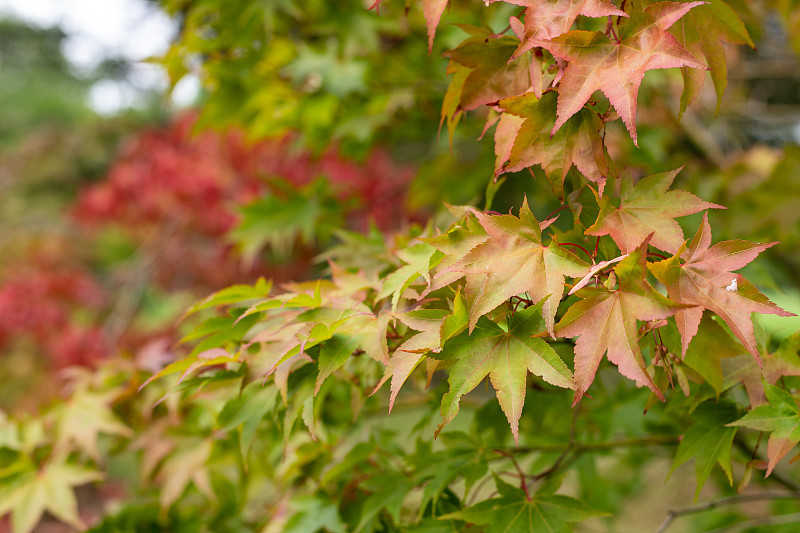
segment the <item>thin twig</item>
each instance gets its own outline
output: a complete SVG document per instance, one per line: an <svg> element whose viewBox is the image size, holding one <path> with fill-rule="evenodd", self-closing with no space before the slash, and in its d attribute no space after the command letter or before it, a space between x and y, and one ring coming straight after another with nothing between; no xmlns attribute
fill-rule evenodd
<svg viewBox="0 0 800 533"><path fill-rule="evenodd" d="M795 492L765 492L756 494L744 495L740 495L716 500L688 508L677 510L672 510L668 512L668 516L658 529L656 533L664 533L677 518L688 515L708 511L723 506L734 505L740 503L763 500L786 499L800 499L800 495Z"/></svg>
<svg viewBox="0 0 800 533"><path fill-rule="evenodd" d="M757 526L782 525L800 523L800 513L791 513L782 515L762 517L742 521L735 524L729 524L725 526L711 530L708 530L704 533L733 533L736 531L742 531Z"/></svg>
<svg viewBox="0 0 800 533"><path fill-rule="evenodd" d="M548 477L557 471L567 458L568 455L575 450L576 440L575 438L578 418L580 412L581 404L578 404L573 410L570 432L569 441L567 445L557 459L550 467L536 475L532 476L531 483Z"/></svg>

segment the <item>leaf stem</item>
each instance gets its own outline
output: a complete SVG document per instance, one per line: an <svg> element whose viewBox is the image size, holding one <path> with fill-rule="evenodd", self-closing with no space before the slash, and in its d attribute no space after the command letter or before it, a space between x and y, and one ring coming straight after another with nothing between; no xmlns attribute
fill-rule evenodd
<svg viewBox="0 0 800 533"><path fill-rule="evenodd" d="M589 253L587 249L582 246L578 244L566 242L563 243L556 241L557 246L571 246L577 248L581 250L591 259L593 259L591 253Z"/></svg>
<svg viewBox="0 0 800 533"><path fill-rule="evenodd" d="M550 219L551 218L557 213L565 209L566 209L570 208L568 204L564 204L554 210L550 213L544 218L545 221Z"/></svg>

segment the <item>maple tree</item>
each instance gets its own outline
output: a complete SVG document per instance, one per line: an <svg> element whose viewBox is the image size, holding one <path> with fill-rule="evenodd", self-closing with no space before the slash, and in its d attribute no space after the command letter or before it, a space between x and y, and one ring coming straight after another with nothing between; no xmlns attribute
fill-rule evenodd
<svg viewBox="0 0 800 533"><path fill-rule="evenodd" d="M653 115L668 114L644 97L651 70L676 70L662 78L678 115L689 121L709 69L717 108L726 87L724 42L753 45L739 2L560 0L491 1L486 7L442 0L422 0L405 14L401 1L377 0L369 11L358 2L341 11L321 1L301 8L283 2L241 11L219 2L211 18L204 2L167 2L185 22L181 39L163 60L177 82L193 54L200 54L212 89L199 123L229 124L234 115L254 137L296 127L296 142L332 141L367 158L364 172L341 172L351 165L331 155L291 158L282 171L295 188L275 188L273 203L253 178L264 150L276 161L288 145L265 140L249 152L234 139L231 162L244 177L233 197L252 200L238 226L228 217L205 216L221 199L226 173L180 179L162 196L134 187L142 202L123 207L122 215L149 222L169 216L217 235L228 229L252 259L266 242L280 245L286 229L294 241L332 234L315 218L325 207L314 194L295 198L322 168L342 204L355 188L378 223L401 194L402 174L365 148L390 116L409 137L432 100L441 105L424 122L429 140L445 122L454 160L478 121L492 148L482 169L483 205L453 205L424 224L410 224L386 233L338 232L340 242L323 254L329 275L280 283L264 280L222 288L184 313L182 348L160 369L138 360L110 361L93 370L74 373L70 398L37 418L2 420L10 467L0 477L0 502L32 501L29 506L4 505L16 531L29 532L46 510L65 523L82 525L73 488L98 478L107 446L134 455L140 478L120 512L102 512L93 522L96 532L148 527L170 530L199 516L208 530L275 531L572 531L573 523L588 520L618 530L638 489L680 476L681 464L695 462L694 494L722 498L655 517L664 531L676 518L753 500L797 500L800 489L793 466L779 463L799 443L800 333L781 335L758 322L761 315L793 317L798 307L779 306L738 272L779 246L734 238L713 243L709 212L731 217L724 200L677 189L703 173L652 150ZM412 57L451 76L429 87L415 76L405 88L387 66ZM86 218L110 213L103 199L123 197L129 171L123 166L106 187L82 197ZM433 150L423 153L422 187L433 188L441 159ZM751 164L778 176L795 163L790 150L779 165ZM673 458L671 467L647 473L656 449ZM246 64L257 78L225 76ZM395 82L385 99L378 87L389 79ZM719 514L714 528L739 520ZM446 66L434 55L443 40ZM459 26L441 26L447 16L459 19ZM292 216L271 217L288 204ZM189 150L192 162L208 149ZM78 429L72 420L93 419Z"/></svg>

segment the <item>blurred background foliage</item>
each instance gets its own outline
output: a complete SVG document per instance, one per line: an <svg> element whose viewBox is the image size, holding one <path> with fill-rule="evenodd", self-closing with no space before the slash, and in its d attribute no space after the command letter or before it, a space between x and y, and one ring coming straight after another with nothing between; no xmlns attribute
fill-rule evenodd
<svg viewBox="0 0 800 533"><path fill-rule="evenodd" d="M513 6L494 4L478 11L471 0L452 0L430 52L419 3L390 0L370 12L362 0L164 0L162 7L176 20L178 35L160 60L174 88L185 76L198 76L203 87L195 110L177 112L155 93L141 106L101 116L88 103L93 83L126 76L125 64L112 58L90 73L78 73L63 55L63 29L35 27L11 18L0 21L0 347L0 414L46 413L19 423L0 416L0 470L26 457L43 472L47 454L62 453L77 465L108 461L108 482L79 491L81 520L50 508L45 522L56 528L53 517L98 525L94 531L251 531L263 522L262 500L284 521L262 531L343 530L330 517L325 491L301 501L282 498L279 492L316 476L328 490L357 490L343 470L325 470L338 452L303 440L283 463L279 426L289 434L302 405L289 405L246 435L237 426L253 407L228 403L228 386L241 377L224 373L189 380L175 393L159 382L136 394L143 379L181 351L179 318L191 302L232 283L252 283L262 275L276 282L304 281L329 272L328 257L343 266L383 269L399 262L391 253L430 224L453 220L441 203L483 205L505 213L526 193L540 217L562 205L558 197L541 194L527 170L487 186L495 166L491 134L478 141L488 117L476 110L461 118L451 143L438 121L448 83L444 51L459 45L469 24L502 32ZM675 185L728 208L710 213L715 239L781 240L746 273L781 307L797 310L800 305L800 11L792 0L735 1L757 48L728 47L730 82L720 110L710 82L679 121L680 73L652 71L641 88L638 150L617 121L609 125L605 139L618 166L639 177L686 165ZM624 509L633 517L649 450L632 448L617 464L586 454L576 462L581 496L599 509ZM639 409L646 391L619 392L622 385L605 375L588 418L594 440L673 423L660 405L643 421ZM471 453L510 438L495 404L489 402L457 422L470 437L445 439L444 448ZM402 421L396 418L338 463L359 466L365 475L385 472L396 458L390 436ZM762 340L774 351L793 348L777 342L799 328L797 322L761 320ZM698 527L720 527L747 514L728 511L700 517ZM438 457L420 443L413 469L434 471ZM552 401L549 408L525 431L544 431L548 418L569 417ZM270 393L253 387L241 397L272 411ZM99 421L75 434L64 428L66 414ZM70 489L94 478L78 471L59 476ZM257 457L243 472L237 449L251 445ZM612 471L620 476L601 493L588 489ZM565 202L588 193L568 177ZM356 500L343 512L351 521L365 515ZM347 389L329 391L335 401L355 401ZM374 531L390 531L376 513L369 521ZM149 451L111 459L114 448ZM681 220L690 236L700 215ZM322 408L319 419L340 417L333 408ZM43 437L48 428L58 436L55 445ZM72 403L53 402L67 390ZM434 505L447 512L446 493ZM640 496L662 510L674 500L654 502ZM204 436L221 435L212 449ZM435 414L435 404L414 407ZM566 435L547 435L552 442L562 442ZM76 364L97 371L63 369ZM203 492L217 495L209 506ZM653 517L634 518L652 525Z"/></svg>

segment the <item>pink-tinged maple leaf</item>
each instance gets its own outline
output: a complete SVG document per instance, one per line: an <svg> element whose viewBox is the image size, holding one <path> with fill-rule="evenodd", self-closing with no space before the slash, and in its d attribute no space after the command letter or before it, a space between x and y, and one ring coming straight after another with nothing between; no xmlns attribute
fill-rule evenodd
<svg viewBox="0 0 800 533"><path fill-rule="evenodd" d="M592 383L604 354L618 367L621 374L649 388L663 401L664 397L647 372L639 344L637 320L658 320L672 315L684 306L671 301L656 291L645 279L647 248L650 240L649 236L613 269L620 285L612 291L604 286L580 289L576 294L583 299L571 306L556 327L556 333L561 337L579 337L575 346L575 380L576 390L573 405L579 401Z"/></svg>
<svg viewBox="0 0 800 533"><path fill-rule="evenodd" d="M689 343L696 333L704 310L710 310L722 318L728 325L734 334L760 364L759 352L755 340L751 313L773 314L786 317L795 315L782 309L773 303L741 275L731 273L750 263L763 251L776 244L775 242L763 244L739 240L724 241L711 246L711 230L706 213L699 229L687 248L681 247L672 258L648 265L652 272L660 282L666 286L669 297L677 302L693 306L678 311L675 317L682 340L682 351L685 355Z"/></svg>
<svg viewBox="0 0 800 533"><path fill-rule="evenodd" d="M538 98L532 93L502 100L498 103L505 112L525 120L510 122L519 126L513 137L513 143L509 142L513 133L507 123L498 126L496 133L496 151L501 172L514 172L539 163L559 198L563 195L563 183L569 169L574 165L588 179L602 186L608 173L608 165L599 131L603 124L599 116L591 110L583 109L568 120L564 128L551 138L550 131L556 118L557 94L551 91ZM508 160L504 165L499 161L502 156Z"/></svg>
<svg viewBox="0 0 800 533"><path fill-rule="evenodd" d="M540 224L535 218L525 200L520 210L520 217L509 215L489 215L473 211L489 238L476 246L462 258L448 267L436 276L454 272L466 276L465 292L469 311L469 328L471 332L480 317L494 309L510 297L527 292L533 301L544 300L542 311L548 331L553 335L554 318L564 290L564 276L583 277L590 266L571 252L555 244L543 245L541 232L552 220Z"/></svg>
<svg viewBox="0 0 800 533"><path fill-rule="evenodd" d="M447 6L448 0L422 0L423 6L423 13L426 20L428 35L429 53L432 51L433 43L436 31L445 8Z"/></svg>
<svg viewBox="0 0 800 533"><path fill-rule="evenodd" d="M622 252L627 253L634 248L648 235L653 234L651 244L655 247L673 254L684 242L684 233L674 218L690 215L709 208L726 209L722 206L707 202L686 191L668 189L682 168L671 171L657 174L640 179L635 185L628 179L621 180L619 199L619 205L615 205L615 200L608 194L598 200L600 212L595 223L584 232L588 235L597 236L610 235Z"/></svg>
<svg viewBox="0 0 800 533"><path fill-rule="evenodd" d="M542 42L568 32L579 15L590 17L621 16L628 17L626 13L617 8L607 0L504 0L509 3L526 7L524 23L514 17L510 17L510 23L513 30L522 42L512 57L517 57L536 46L542 46ZM491 0L490 3L500 0Z"/></svg>
<svg viewBox="0 0 800 533"><path fill-rule="evenodd" d="M688 11L704 2L679 3L675 2L661 2L643 9L637 8L618 26L619 42L614 41L599 31L572 31L541 44L554 55L568 62L559 86L558 117L552 131L553 135L573 115L578 112L598 89L606 95L625 124L634 142L638 147L635 120L638 92L643 77L647 70L680 67L689 67L706 70L706 66L682 47L668 29Z"/></svg>

